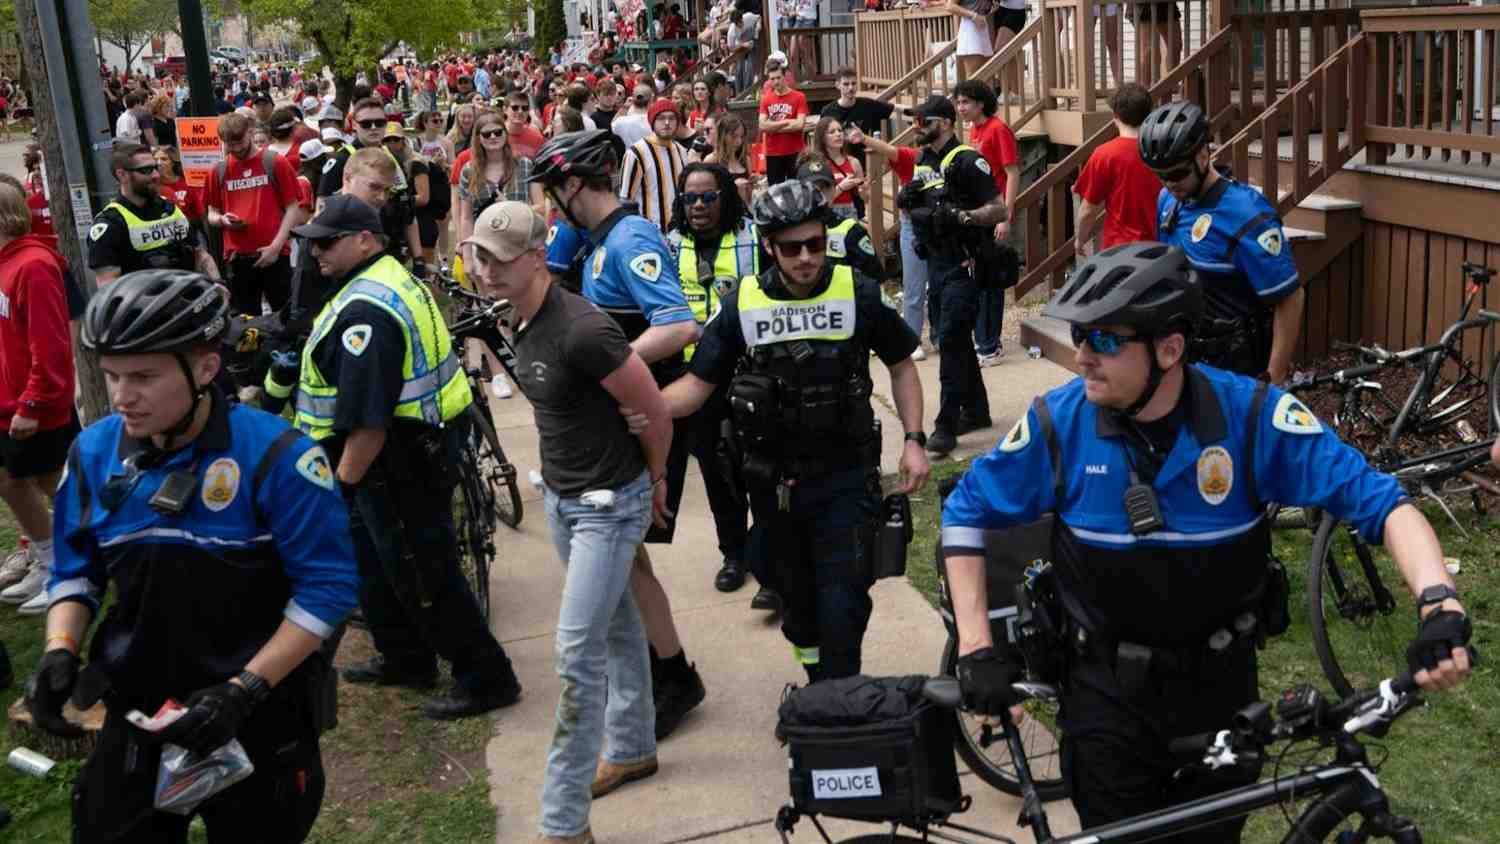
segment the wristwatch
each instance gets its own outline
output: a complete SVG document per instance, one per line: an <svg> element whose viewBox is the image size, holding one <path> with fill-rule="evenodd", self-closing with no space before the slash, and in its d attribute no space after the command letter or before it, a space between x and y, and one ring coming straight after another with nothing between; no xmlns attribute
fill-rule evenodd
<svg viewBox="0 0 1500 844"><path fill-rule="evenodd" d="M906 432L904 436L904 441L915 442L921 447L925 448L927 444L927 438L925 432L921 431Z"/></svg>
<svg viewBox="0 0 1500 844"><path fill-rule="evenodd" d="M1451 599L1457 600L1459 596L1454 588L1446 584L1436 584L1425 588L1420 592L1417 601L1417 609L1418 617L1421 618L1422 609L1430 605L1439 604L1446 600Z"/></svg>
<svg viewBox="0 0 1500 844"><path fill-rule="evenodd" d="M261 704L270 695L270 687L268 683L263 677L248 670L244 670L237 675L237 679L249 694L252 702L256 705Z"/></svg>

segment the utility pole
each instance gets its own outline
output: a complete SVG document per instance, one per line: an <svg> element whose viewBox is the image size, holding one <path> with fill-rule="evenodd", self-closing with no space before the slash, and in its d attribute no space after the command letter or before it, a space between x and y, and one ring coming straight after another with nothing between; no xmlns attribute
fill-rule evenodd
<svg viewBox="0 0 1500 844"><path fill-rule="evenodd" d="M211 72L204 29L204 18L200 0L178 0L179 13L184 53L187 65L191 116L208 117L215 114Z"/></svg>
<svg viewBox="0 0 1500 844"><path fill-rule="evenodd" d="M83 244L93 223L93 208L102 206L113 196L114 180L108 166L113 144L98 73L93 30L88 17L87 0L18 0L15 5L21 46L30 72L30 96L46 168L52 215L62 253L83 287L85 295L91 297L98 287L92 273L87 270ZM109 413L108 399L96 356L80 349L75 335L74 346L84 425Z"/></svg>

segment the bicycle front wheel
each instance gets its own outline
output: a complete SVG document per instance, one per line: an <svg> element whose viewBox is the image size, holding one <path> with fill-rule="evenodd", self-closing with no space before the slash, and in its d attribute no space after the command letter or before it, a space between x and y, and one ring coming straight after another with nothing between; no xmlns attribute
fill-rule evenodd
<svg viewBox="0 0 1500 844"><path fill-rule="evenodd" d="M1067 798L1068 790L1061 773L1060 734L1057 724L1058 702L1032 699L1023 704L1024 714L1016 723L1026 752L1026 761L1039 797L1045 802ZM1008 794L1021 796L1021 787L1016 764L1002 730L995 726L990 727L990 738L986 738L987 719L983 716L952 709L955 731L955 748L967 766L987 784ZM950 635L943 653L940 675L956 676L957 641Z"/></svg>
<svg viewBox="0 0 1500 844"><path fill-rule="evenodd" d="M1489 418L1490 427L1488 433L1490 440L1500 434L1500 353L1496 353L1488 379Z"/></svg>
<svg viewBox="0 0 1500 844"><path fill-rule="evenodd" d="M476 470L480 478L490 489L494 516L511 528L517 528L522 518L523 509L516 467L508 461L492 425L476 411L473 415L474 422L470 437L474 451L477 456Z"/></svg>
<svg viewBox="0 0 1500 844"><path fill-rule="evenodd" d="M1321 667L1334 692L1345 698L1358 689L1372 687L1404 661L1405 650L1414 633L1415 606L1395 562L1385 550L1367 545L1350 525L1325 512L1318 527L1311 550L1307 580L1307 603L1313 642Z"/></svg>

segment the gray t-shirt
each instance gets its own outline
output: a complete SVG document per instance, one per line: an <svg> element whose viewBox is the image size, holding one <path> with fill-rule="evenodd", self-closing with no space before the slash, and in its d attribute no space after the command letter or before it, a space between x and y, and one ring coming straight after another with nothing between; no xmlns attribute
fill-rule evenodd
<svg viewBox="0 0 1500 844"><path fill-rule="evenodd" d="M553 284L538 312L515 336L516 370L520 387L532 405L540 436L541 470L545 483L560 496L575 497L589 490L617 488L637 478L647 468L639 439L629 432L616 400L599 383L623 364L632 351L617 322L588 301Z"/></svg>

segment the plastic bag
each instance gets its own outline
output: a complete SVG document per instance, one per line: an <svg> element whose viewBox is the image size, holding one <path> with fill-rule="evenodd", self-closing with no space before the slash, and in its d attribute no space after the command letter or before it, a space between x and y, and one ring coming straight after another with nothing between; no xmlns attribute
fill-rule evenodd
<svg viewBox="0 0 1500 844"><path fill-rule="evenodd" d="M195 754L178 745L166 743L163 747L154 796L155 809L187 816L206 800L250 776L254 771L253 764L237 739L232 739L206 756ZM169 698L154 716L149 719L136 709L127 714L127 720L145 731L156 732L186 713L186 708Z"/></svg>

